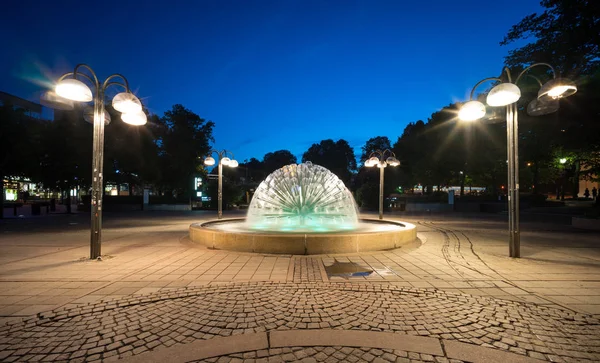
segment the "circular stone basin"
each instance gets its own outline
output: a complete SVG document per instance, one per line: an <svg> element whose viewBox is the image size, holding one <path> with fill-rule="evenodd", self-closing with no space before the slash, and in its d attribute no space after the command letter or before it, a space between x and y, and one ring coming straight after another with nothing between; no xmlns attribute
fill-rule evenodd
<svg viewBox="0 0 600 363"><path fill-rule="evenodd" d="M361 219L356 229L347 231L325 232L316 231L312 232L289 232L258 230L249 228L246 224L244 219L226 219L192 224L189 229L190 239L209 248L245 252L280 254L296 254L300 255L313 254L344 253L386 250L400 247L416 240L416 227L411 223Z"/></svg>

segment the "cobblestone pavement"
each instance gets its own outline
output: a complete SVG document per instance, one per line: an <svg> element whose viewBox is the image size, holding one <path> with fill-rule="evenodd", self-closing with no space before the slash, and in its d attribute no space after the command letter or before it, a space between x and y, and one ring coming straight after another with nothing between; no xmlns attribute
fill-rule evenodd
<svg viewBox="0 0 600 363"><path fill-rule="evenodd" d="M294 262L294 267L293 282L306 282L323 281L320 268L321 268L321 262L320 258L303 257L299 256L295 256L293 260Z"/></svg>
<svg viewBox="0 0 600 363"><path fill-rule="evenodd" d="M600 321L594 317L556 308L481 296L474 296L431 289L405 288L387 284L345 283L231 283L201 287L175 289L142 296L131 296L78 307L60 309L0 327L0 362L40 360L53 361L108 361L178 344L216 337L278 330L301 329L334 329L379 331L460 341L550 361L600 361ZM271 353L273 361L288 354ZM417 360L428 360L429 357L418 356Z"/></svg>
<svg viewBox="0 0 600 363"><path fill-rule="evenodd" d="M356 347L343 347L339 346L329 347L315 346L317 347L291 347L270 349L241 353L232 354L224 356L205 359L196 362L224 363L226 362L235 363L297 362L309 363L324 362L346 362L401 363L438 362L439 363L461 363L464 361L453 359L447 359L446 357L399 350L370 348L366 347L354 348Z"/></svg>

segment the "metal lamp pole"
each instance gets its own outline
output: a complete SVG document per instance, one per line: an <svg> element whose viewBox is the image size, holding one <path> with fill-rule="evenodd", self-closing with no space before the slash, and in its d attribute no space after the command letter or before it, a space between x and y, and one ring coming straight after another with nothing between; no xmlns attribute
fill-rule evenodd
<svg viewBox="0 0 600 363"><path fill-rule="evenodd" d="M379 220L383 219L383 205L384 183L384 169L389 165L394 167L400 165L400 162L396 158L394 153L391 150L387 149L383 151L377 150L371 153L369 157L365 162L365 167L370 167L377 166L380 170L379 193Z"/></svg>
<svg viewBox="0 0 600 363"><path fill-rule="evenodd" d="M122 118L124 122L136 125L142 125L146 123L146 116L142 111L141 102L131 93L127 79L121 74L112 74L101 83L92 68L85 64L78 64L73 71L65 74L59 78L57 85L56 92L51 95L51 100L42 95L42 102L51 107L62 109L69 109L67 103L71 102L70 107L72 108L72 101L86 102L93 101L93 146L92 169L91 216L90 258L95 259L101 256L102 203L103 195L103 168L105 113L105 93L108 86L116 85L124 88L126 92L118 94L113 100L113 107L117 110L123 112ZM88 80L93 85L93 91L80 81L76 78L82 78ZM80 73L82 68L87 70L90 75ZM116 78L120 78L122 82L115 81Z"/></svg>
<svg viewBox="0 0 600 363"><path fill-rule="evenodd" d="M517 102L522 94L516 84L525 76L534 79L540 87L537 98L528 105L527 112L532 116L538 116L548 114L558 110L558 98L566 97L575 93L577 88L571 81L557 78L554 68L546 63L536 63L524 69L513 83L510 70L504 66L502 73L506 75L506 79L495 77L486 78L478 82L472 89L469 102L465 103L458 116L465 121L474 121L485 116L485 105L478 101L473 101L475 89L484 82L493 81L501 83L490 90L487 97L487 103L491 106L499 107L506 106L507 151L508 173L508 193L509 257L520 258L519 178L518 133L518 117ZM527 73L535 66L544 66L549 68L553 76L552 80L544 84L535 76Z"/></svg>
<svg viewBox="0 0 600 363"><path fill-rule="evenodd" d="M218 219L222 219L222 176L223 164L224 164L230 167L238 167L238 162L234 158L234 154L226 150L216 151L218 150L210 150L209 154L215 153L219 161L218 162ZM210 156L205 159L204 164L210 166L215 164L215 160ZM228 153L232 158L226 157Z"/></svg>

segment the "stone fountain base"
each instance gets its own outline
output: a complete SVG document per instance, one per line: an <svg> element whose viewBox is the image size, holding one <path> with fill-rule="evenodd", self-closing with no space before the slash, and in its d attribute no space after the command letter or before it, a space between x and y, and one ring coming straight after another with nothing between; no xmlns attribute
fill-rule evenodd
<svg viewBox="0 0 600 363"><path fill-rule="evenodd" d="M416 226L411 223L376 220L360 220L361 227L357 230L340 232L309 233L296 232L292 233L254 231L250 229L244 230L239 227L246 219L228 219L191 224L189 228L189 236L192 241L203 245L209 248L244 252L303 255L360 252L394 249L416 241ZM228 230L228 226L238 226L233 230Z"/></svg>

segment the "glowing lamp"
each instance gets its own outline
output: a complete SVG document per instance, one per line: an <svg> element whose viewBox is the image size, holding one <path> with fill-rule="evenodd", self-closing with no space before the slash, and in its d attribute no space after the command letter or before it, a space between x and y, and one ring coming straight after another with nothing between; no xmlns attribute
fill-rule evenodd
<svg viewBox="0 0 600 363"><path fill-rule="evenodd" d="M548 98L555 99L567 97L577 92L577 88L573 82L567 79L553 79L544 84L541 88L538 93L538 99L543 99Z"/></svg>
<svg viewBox="0 0 600 363"><path fill-rule="evenodd" d="M521 92L519 88L514 84L510 83L502 83L492 88L492 89L487 96L487 101L488 105L495 107L504 106L511 104L519 100L521 96Z"/></svg>
<svg viewBox="0 0 600 363"><path fill-rule="evenodd" d="M93 107L89 105L85 105L83 109L83 117L86 122L93 124L94 122L94 107ZM104 124L107 125L111 122L111 117L109 113L108 113L105 108L104 113Z"/></svg>
<svg viewBox="0 0 600 363"><path fill-rule="evenodd" d="M204 164L208 166L211 166L215 164L215 159L212 157L211 156L207 157L204 161Z"/></svg>
<svg viewBox="0 0 600 363"><path fill-rule="evenodd" d="M386 159L386 163L389 165L394 167L400 165L400 162L394 157L389 157Z"/></svg>
<svg viewBox="0 0 600 363"><path fill-rule="evenodd" d="M45 106L53 109L62 110L73 110L75 104L71 100L61 97L51 90L48 90L42 94L40 103Z"/></svg>
<svg viewBox="0 0 600 363"><path fill-rule="evenodd" d="M486 108L484 104L478 101L469 101L464 104L461 108L458 115L461 120L466 121L474 121L479 119L485 116L486 112Z"/></svg>
<svg viewBox="0 0 600 363"><path fill-rule="evenodd" d="M566 158L562 158L558 161L562 164L565 164L567 160Z"/></svg>
<svg viewBox="0 0 600 363"><path fill-rule="evenodd" d="M69 100L80 102L90 102L93 98L92 93L90 89L87 85L80 81L76 79L65 79L56 84L55 91L58 96L65 98Z"/></svg>
<svg viewBox="0 0 600 363"><path fill-rule="evenodd" d="M374 156L370 158L365 162L365 166L370 167L372 167L379 163L379 159L376 157Z"/></svg>
<svg viewBox="0 0 600 363"><path fill-rule="evenodd" d="M232 159L231 161L230 159L229 166L230 167L234 168L238 166L239 164L236 160Z"/></svg>
<svg viewBox="0 0 600 363"><path fill-rule="evenodd" d="M555 112L559 109L559 104L558 100L554 99L548 99L544 101L537 99L530 102L527 107L527 113L531 116L539 116L549 114Z"/></svg>
<svg viewBox="0 0 600 363"><path fill-rule="evenodd" d="M114 109L122 113L137 113L142 112L142 107L141 103L137 97L131 93L127 92L123 92L118 94L113 98L112 105Z"/></svg>
<svg viewBox="0 0 600 363"><path fill-rule="evenodd" d="M380 162L377 165L378 168L383 168L387 167L387 163L384 161Z"/></svg>
<svg viewBox="0 0 600 363"><path fill-rule="evenodd" d="M121 115L121 119L126 123L132 125L139 126L143 125L147 123L147 117L145 113L143 112L139 112L135 113L124 113Z"/></svg>
<svg viewBox="0 0 600 363"><path fill-rule="evenodd" d="M225 157L221 159L221 163L224 165L225 165L229 166L231 161L231 159L227 157Z"/></svg>

